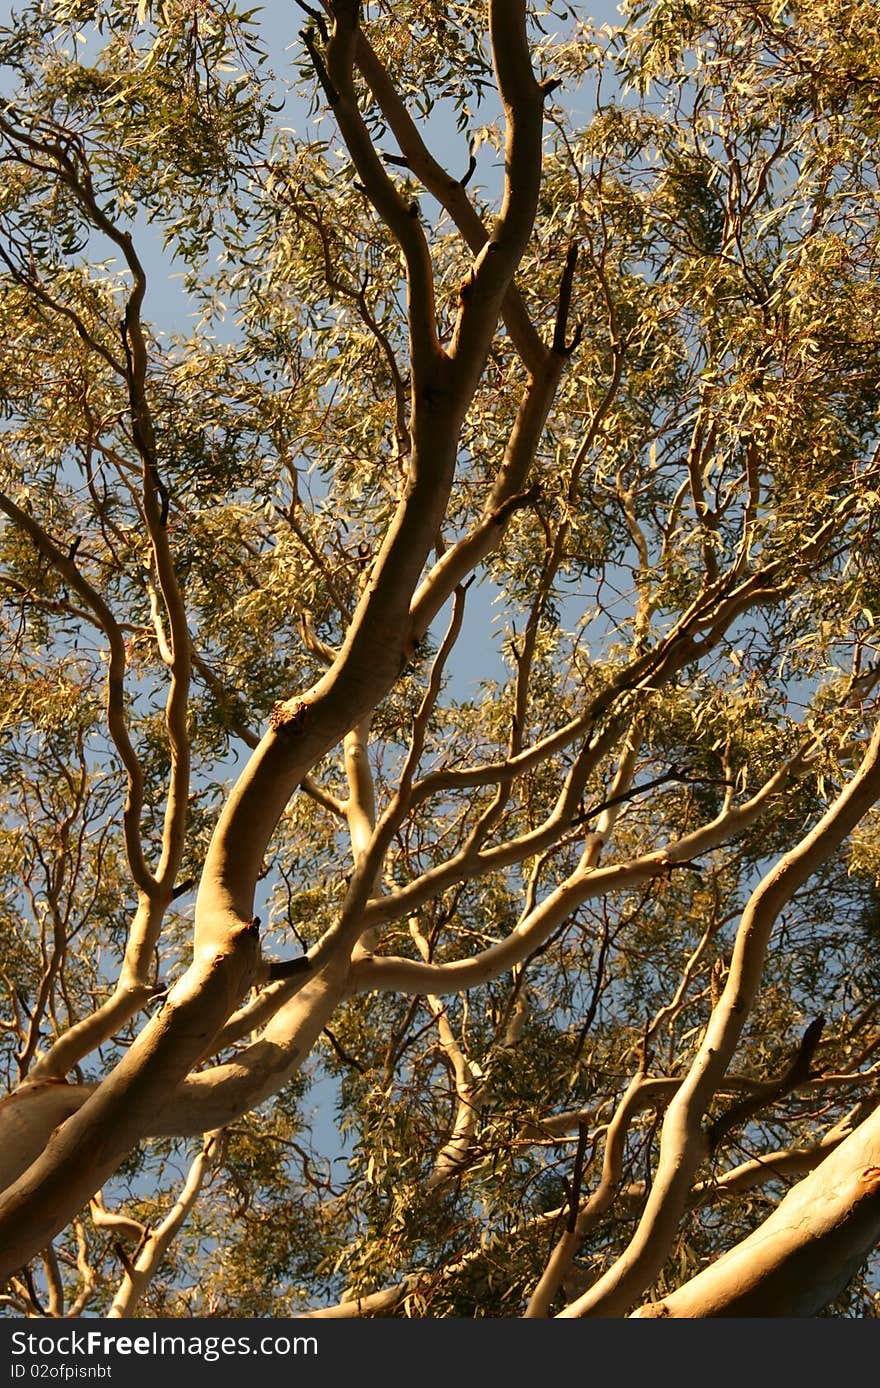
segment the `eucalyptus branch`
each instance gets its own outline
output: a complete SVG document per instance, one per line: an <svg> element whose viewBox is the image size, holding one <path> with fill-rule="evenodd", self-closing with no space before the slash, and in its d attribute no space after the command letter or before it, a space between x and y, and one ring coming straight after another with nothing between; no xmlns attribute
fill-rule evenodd
<svg viewBox="0 0 880 1388"><path fill-rule="evenodd" d="M359 32L356 3L352 0L334 0L332 31L326 48L326 74L335 98L329 102L364 189L372 204L399 244L406 263L408 286L408 313L413 371L417 384L433 369L440 354L435 317L433 271L429 249L418 215L418 209L407 205L385 170L359 110L352 77Z"/></svg>
<svg viewBox="0 0 880 1388"><path fill-rule="evenodd" d="M465 191L466 182L452 177L430 153L417 126L364 33L359 31L356 52L356 62L398 143L405 166L437 200L452 219L473 255L478 255L487 243L489 234ZM547 350L531 321L523 300L515 285L511 283L507 287L500 309L516 348L529 371L539 373L546 363Z"/></svg>
<svg viewBox="0 0 880 1388"><path fill-rule="evenodd" d="M108 1319L130 1316L140 1301L166 1254L168 1249L196 1202L212 1161L216 1155L215 1150L223 1135L214 1133L207 1136L200 1151L192 1163L179 1198L169 1213L157 1228L149 1231L133 1261L127 1268L108 1314Z"/></svg>
<svg viewBox="0 0 880 1388"><path fill-rule="evenodd" d="M823 861L837 848L866 811L880 796L880 724L867 747L859 770L813 828L770 869L752 894L741 920L725 987L686 1080L671 1103L664 1122L658 1168L642 1219L629 1247L595 1286L560 1313L567 1317L627 1311L658 1273L671 1245L695 1169L705 1154L705 1141L699 1123L729 1063L756 996L771 930L780 910Z"/></svg>
<svg viewBox="0 0 880 1388"><path fill-rule="evenodd" d="M86 579L72 558L54 542L40 523L5 493L0 493L0 508L23 533L29 536L37 548L50 562L66 583L82 600L93 613L108 642L109 652L107 683L107 714L108 730L122 762L127 778L127 793L123 822L126 850L133 880L140 891L150 897L159 885L146 866L140 834L144 787L143 769L130 740L124 698L124 682L127 660L123 635L109 606L94 586Z"/></svg>

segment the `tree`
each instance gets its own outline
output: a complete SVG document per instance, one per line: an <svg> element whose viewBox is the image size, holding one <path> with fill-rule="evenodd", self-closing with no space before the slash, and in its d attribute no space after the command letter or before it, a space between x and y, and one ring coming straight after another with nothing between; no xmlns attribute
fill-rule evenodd
<svg viewBox="0 0 880 1388"><path fill-rule="evenodd" d="M877 29L869 0L632 1L624 28L599 32L562 0L529 11L521 0L303 5L293 81L314 115L307 139L286 128L284 75L270 72L256 13L214 0L39 0L3 29L0 399L3 636L2 1057L8 1092L0 1107L0 1266L9 1314L541 1316L875 1314L870 1252L880 1233L880 1112L876 1105L880 837L878 454ZM180 270L198 322L176 335L152 324L157 235ZM343 1155L313 1148L309 1107L335 1089ZM430 152L427 118L441 119L453 169ZM491 599L504 625L493 657Z"/></svg>

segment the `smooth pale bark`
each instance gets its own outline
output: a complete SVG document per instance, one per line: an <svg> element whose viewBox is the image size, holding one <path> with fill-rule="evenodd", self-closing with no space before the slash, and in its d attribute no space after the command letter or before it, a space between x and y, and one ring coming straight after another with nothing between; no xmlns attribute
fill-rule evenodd
<svg viewBox="0 0 880 1388"><path fill-rule="evenodd" d="M639 1092L645 1081L644 1070L640 1069L632 1080L618 1106L607 1130L601 1178L595 1190L576 1212L570 1212L568 1226L553 1250L525 1311L525 1318L545 1317L571 1266L572 1261L585 1236L598 1222L611 1206L621 1177L627 1132L633 1117L643 1106L639 1101Z"/></svg>
<svg viewBox="0 0 880 1388"><path fill-rule="evenodd" d="M430 154L415 123L390 78L364 34L360 32L356 52L356 62L399 145L411 172L446 210L474 256L480 252L488 239L488 233L461 180L453 177ZM545 360L546 349L515 286L510 283L501 310L510 335L528 370L537 370Z"/></svg>
<svg viewBox="0 0 880 1388"><path fill-rule="evenodd" d="M26 1085L0 1100L0 1126L4 1139L0 1147L0 1190L4 1190L36 1159L44 1148L51 1131L80 1109L92 1091L82 1086L73 1086L62 1082L43 1081Z"/></svg>
<svg viewBox="0 0 880 1388"><path fill-rule="evenodd" d="M720 580L699 596L670 633L653 650L638 657L611 679L605 688L593 698L578 723L591 729L606 723L606 734L598 734L578 755L553 808L543 823L519 838L481 851L463 851L402 887L363 907L365 925L376 926L409 916L448 887L519 862L547 848L558 839L560 830L569 828L588 778L612 744L603 741L609 729L613 732L614 709L621 706L627 695L654 688L668 681L686 665L697 660L713 648L739 615L768 598L772 566L760 574L754 575L732 592L726 594L726 581ZM413 801L425 799L423 792L429 781L431 792L462 781L440 775L426 779ZM700 641L695 640L695 633L708 632ZM568 724L564 732L566 742L572 726ZM552 740L544 741L545 752ZM615 886L633 885L627 881Z"/></svg>
<svg viewBox="0 0 880 1388"><path fill-rule="evenodd" d="M146 1118L143 1137L193 1137L228 1124L283 1087L305 1059L344 995L342 983L322 973L313 979L280 1010L262 1037L236 1059L184 1077L159 1095ZM0 1188L11 1186L42 1153L54 1129L81 1110L98 1091L97 1086L71 1085L62 1082L33 1084L20 1089L0 1103L0 1119L10 1139L0 1146Z"/></svg>
<svg viewBox="0 0 880 1388"><path fill-rule="evenodd" d="M156 1117L156 1123L164 1132L195 1136L205 1131L225 1126L280 1090L303 1063L344 995L344 980L329 970L311 980L270 1022L260 1039L231 1061L188 1076L167 1099Z"/></svg>
<svg viewBox="0 0 880 1388"><path fill-rule="evenodd" d="M160 1225L149 1233L133 1265L127 1267L118 1291L108 1314L108 1318L120 1318L132 1315L160 1265L172 1241L196 1203L210 1164L212 1150L217 1140L216 1135L210 1135L192 1163L179 1198Z"/></svg>
<svg viewBox="0 0 880 1388"><path fill-rule="evenodd" d="M460 1175L470 1156L477 1125L483 1090L481 1072L470 1060L460 1046L449 1021L444 1003L432 995L426 997L427 1005L438 1026L439 1046L452 1073L456 1098L456 1112L450 1136L436 1156L433 1170L425 1183L425 1189L434 1190ZM430 947L414 919L410 925L410 931L423 958L430 959Z"/></svg>
<svg viewBox="0 0 880 1388"><path fill-rule="evenodd" d="M299 1313L295 1318L322 1318L333 1319L370 1317L393 1309L407 1293L411 1284L415 1279L408 1280L366 1295L353 1297L327 1307Z"/></svg>
<svg viewBox="0 0 880 1388"><path fill-rule="evenodd" d="M307 782L309 768L345 735L352 793L346 812L357 862L374 835L375 815L366 792L364 748L352 733L394 684L413 646L453 589L496 545L541 438L562 362L547 356L511 279L531 233L540 182L543 91L531 67L524 0L489 0L489 27L499 93L505 116L505 201L496 227L484 227L463 192L430 158L359 29L356 0L327 0L334 23L326 58L335 91L328 93L364 193L394 235L406 262L412 379L412 466L408 489L378 556L338 660L314 688L282 704L231 798L211 845L198 897L194 966L121 1065L95 1090L28 1087L0 1112L0 1190L15 1166L33 1166L0 1206L0 1235L14 1232L10 1206L32 1240L54 1224L64 1203L77 1203L129 1145L164 1123L177 1133L228 1121L282 1087L346 991L350 934L329 938L295 997L280 989L224 1023L260 969L259 950L250 923L256 882L275 825L296 785ZM135 280L125 319L127 366L103 350L105 361L128 381L135 442L143 456L146 515L172 637L168 664L175 664L167 723L174 773L166 814L162 863L153 882L141 871L139 821L141 773L124 737L124 648L110 618L111 672L108 719L132 784L124 820L137 884L173 889L185 816L189 639L152 472L155 445L146 395L147 353L139 317L146 282L127 233L117 233L80 188L78 197L96 226L113 236ZM505 462L478 526L444 554L425 578L454 475L459 428L482 370L500 307L531 375ZM581 900L666 873L711 841L697 838L599 874L594 835L577 874L536 908L507 942L452 966L383 958L365 961L356 986L455 991L520 966ZM371 141L351 77L357 62L414 172L450 211L476 260L460 289L460 312L449 356L438 344L430 253L415 206L407 204ZM674 1217L682 1183L665 1182L677 1155L685 1168L699 1152L696 1130L709 1098L716 1093L747 1007L758 947L733 979L697 1067L686 1079L667 1131L658 1198ZM140 963L110 1002L59 1041L30 1078L59 1078L147 1000L155 934L152 916L142 936L132 935ZM519 864L542 842L551 847L577 807L577 786L571 781L545 837L483 852L424 878L375 908L374 927L433 898L457 878ZM681 633L687 638L644 673L645 691L703 655L739 611L768 593L758 584L721 613L715 600ZM699 419L688 461L693 507L703 529L703 562L710 581L717 574L718 513L708 507L700 467L713 446ZM257 1019L264 1032L230 1061L202 1071L207 1054ZM456 1140L470 1138L466 1069L455 1071L460 1103ZM745 517L737 573L748 556L760 489L756 480ZM773 917L763 901L743 926L757 938ZM597 724L619 694L637 685L620 683L593 710ZM652 1258L661 1253L666 1234L654 1220ZM356 896L349 923L357 931L372 918L359 915ZM42 1135L64 1122L41 1159ZM615 382L622 367L621 345L613 340ZM56 550L54 561L62 573L71 560ZM398 433L404 434L398 375ZM62 150L59 168L75 168ZM718 842L735 826L727 819ZM643 607L634 628L642 636Z"/></svg>
<svg viewBox="0 0 880 1388"><path fill-rule="evenodd" d="M837 1297L880 1240L880 1108L876 1110L809 1175L790 1190L771 1215L754 1232L695 1277L661 1301L646 1305L632 1314L637 1317L808 1317L816 1314Z"/></svg>
<svg viewBox="0 0 880 1388"><path fill-rule="evenodd" d="M329 70L339 98L336 115L368 197L399 242L407 264L408 314L413 371L410 428L412 451L408 486L383 542L335 664L309 692L281 706L227 803L208 851L197 904L204 929L224 932L231 919L248 919L265 849L289 798L305 774L387 695L413 651L414 635L409 606L445 514L455 472L460 429L483 371L503 299L532 233L541 179L543 94L532 72L523 0L495 0L489 17L499 90L506 117L508 155L502 209L491 238L476 261L448 355L437 346L432 317L433 290L418 222L403 204L371 145L352 93L351 77L358 32L352 5L340 5L328 54Z"/></svg>
<svg viewBox="0 0 880 1388"><path fill-rule="evenodd" d="M757 996L773 926L781 910L823 862L827 861L880 796L880 724L876 726L858 770L810 832L769 870L751 896L740 920L726 984L690 1069L666 1113L656 1174L641 1220L627 1248L595 1285L559 1313L562 1318L626 1315L658 1275L674 1243L690 1193L694 1174L708 1150L701 1121L722 1081Z"/></svg>
<svg viewBox="0 0 880 1388"><path fill-rule="evenodd" d="M146 1237L148 1230L146 1225L115 1210L109 1210L104 1206L102 1194L98 1192L90 1203L90 1216L95 1229L109 1231L115 1239L128 1241L137 1245Z"/></svg>
<svg viewBox="0 0 880 1388"><path fill-rule="evenodd" d="M693 1188L690 1203L696 1206L704 1205L718 1198L755 1189L781 1177L804 1176L811 1172L858 1127L876 1106L874 1100L862 1100L831 1128L812 1147L783 1149L764 1153L732 1168L716 1178L697 1183ZM643 1189L637 1199L644 1199Z"/></svg>
<svg viewBox="0 0 880 1388"><path fill-rule="evenodd" d="M447 550L425 578L413 598L411 616L414 634L422 637L456 586L477 569L501 542L511 517L517 508L517 497L526 485L530 468L547 422L564 369L565 356L548 351L546 360L527 384L497 477L480 523Z"/></svg>
<svg viewBox="0 0 880 1388"><path fill-rule="evenodd" d="M123 1026L127 1021L148 1004L154 990L151 981L151 973L170 891L148 895L142 894L130 928L121 970L114 990L110 997L92 1013L67 1029L48 1049L44 1055L38 1056L28 1075L28 1080L63 1079L75 1064Z"/></svg>
<svg viewBox="0 0 880 1388"><path fill-rule="evenodd" d="M14 1274L43 1248L95 1194L151 1126L163 1099L197 1062L254 978L260 954L256 932L246 927L231 935L226 948L200 955L171 992L164 1007L147 1024L119 1064L74 1115L53 1132L43 1152L0 1197L0 1278Z"/></svg>

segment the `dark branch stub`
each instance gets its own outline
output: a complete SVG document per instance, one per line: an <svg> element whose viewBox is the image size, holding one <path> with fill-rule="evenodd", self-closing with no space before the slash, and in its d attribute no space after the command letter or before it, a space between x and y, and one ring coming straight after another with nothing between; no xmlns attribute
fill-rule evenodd
<svg viewBox="0 0 880 1388"><path fill-rule="evenodd" d="M735 1128L741 1126L762 1109L776 1102L790 1093L813 1076L812 1061L819 1043L826 1018L820 1013L806 1028L794 1058L788 1068L778 1080L768 1082L755 1094L734 1104L710 1125L707 1135L710 1151L714 1151L722 1139Z"/></svg>

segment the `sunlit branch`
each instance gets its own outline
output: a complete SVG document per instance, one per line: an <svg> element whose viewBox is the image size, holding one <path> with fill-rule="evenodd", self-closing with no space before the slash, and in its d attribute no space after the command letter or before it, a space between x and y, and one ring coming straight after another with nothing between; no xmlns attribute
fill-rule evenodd
<svg viewBox="0 0 880 1388"><path fill-rule="evenodd" d="M880 1110L876 1110L840 1142L832 1142L823 1160L792 1189L753 1232L694 1277L657 1302L645 1304L632 1314L637 1317L782 1316L814 1316L838 1295L880 1238L880 1202L876 1199L880 1174Z"/></svg>
<svg viewBox="0 0 880 1388"><path fill-rule="evenodd" d="M382 1314L392 1310L404 1300L413 1282L417 1283L418 1279L408 1279L402 1282L381 1290L363 1295L354 1295L330 1306L308 1311L295 1313L294 1319L318 1318L335 1319L359 1318Z"/></svg>
<svg viewBox="0 0 880 1388"><path fill-rule="evenodd" d="M332 30L326 49L327 74L335 98L331 103L334 115L367 196L399 244L406 263L408 291L408 311L413 371L417 383L422 381L426 369L433 368L440 352L435 318L433 272L429 250L416 207L408 206L386 172L361 116L352 78L359 31L356 3L352 0L334 0Z"/></svg>
<svg viewBox="0 0 880 1388"><path fill-rule="evenodd" d="M548 938L552 931L581 904L610 892L629 889L714 850L759 819L773 799L803 768L803 751L777 771L754 796L737 808L725 811L712 822L651 853L622 863L598 868L593 866L594 843L589 838L580 864L561 886L548 895L509 937L468 959L456 962L430 965L392 956L375 957L358 963L352 968L351 985L358 991L448 992L462 990L485 982L521 962Z"/></svg>
<svg viewBox="0 0 880 1388"><path fill-rule="evenodd" d="M505 183L500 213L486 244L476 255L470 277L461 287L459 312L449 350L454 366L454 378L470 391L475 386L502 303L532 233L541 181L544 92L533 72L526 28L526 6L523 0L490 0L488 29L498 91L505 117Z"/></svg>
<svg viewBox="0 0 880 1388"><path fill-rule="evenodd" d="M706 1154L706 1139L699 1125L728 1066L757 995L771 931L781 908L840 844L880 795L880 724L875 729L858 770L816 825L772 867L752 894L740 921L725 987L685 1081L669 1106L663 1126L658 1166L642 1219L627 1249L595 1286L560 1313L565 1316L624 1314L655 1278L669 1253L695 1170Z"/></svg>
<svg viewBox="0 0 880 1388"><path fill-rule="evenodd" d="M426 1181L426 1189L433 1190L444 1185L461 1173L471 1155L477 1127L482 1091L482 1073L465 1054L451 1027L445 1005L441 1000L431 995L426 996L427 1005L437 1024L440 1048L451 1070L455 1095L455 1116L450 1136L435 1157L432 1171ZM410 923L410 933L426 963L430 960L430 947L414 918Z"/></svg>
<svg viewBox="0 0 880 1388"><path fill-rule="evenodd" d="M448 213L474 256L480 254L488 239L488 234L461 181L452 177L430 154L419 130L362 30L358 36L355 60L398 143L407 167ZM516 286L510 283L502 300L501 311L517 350L529 371L538 372L545 365L547 350L532 323Z"/></svg>
<svg viewBox="0 0 880 1388"><path fill-rule="evenodd" d="M640 1091L645 1082L646 1053L643 1049L640 1065L619 1103L606 1131L601 1178L596 1188L582 1205L579 1199L579 1180L573 1190L567 1226L553 1250L525 1311L526 1318L546 1317L577 1252L586 1235L610 1208L621 1180L626 1135L633 1118L641 1110ZM582 1155L586 1129L583 1125L579 1150Z"/></svg>
<svg viewBox="0 0 880 1388"><path fill-rule="evenodd" d="M206 1139L200 1151L192 1163L180 1195L172 1208L161 1223L148 1233L132 1264L127 1268L108 1314L108 1318L120 1318L132 1315L163 1260L170 1245L195 1204L215 1154L215 1149L220 1138L218 1134L211 1134Z"/></svg>
<svg viewBox="0 0 880 1388"><path fill-rule="evenodd" d="M81 1284L79 1292L70 1303L66 1318L78 1318L94 1297L98 1280L96 1270L89 1260L89 1253L84 1224L78 1217L74 1222L74 1230L77 1248L76 1259L76 1268Z"/></svg>

